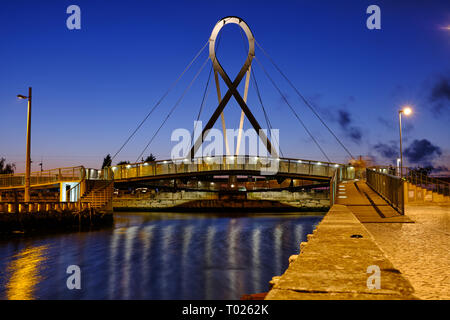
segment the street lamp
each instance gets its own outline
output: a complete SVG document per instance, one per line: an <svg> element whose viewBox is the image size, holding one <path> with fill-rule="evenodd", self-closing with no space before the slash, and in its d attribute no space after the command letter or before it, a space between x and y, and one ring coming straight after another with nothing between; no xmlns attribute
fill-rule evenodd
<svg viewBox="0 0 450 320"><path fill-rule="evenodd" d="M27 127L27 132L26 155L26 162L25 183L25 190L24 199L25 203L30 201L30 182L31 160L30 154L31 144L31 107L32 93L32 89L30 86L28 96L20 95L16 95L20 99L26 99L28 100L28 104Z"/></svg>
<svg viewBox="0 0 450 320"><path fill-rule="evenodd" d="M403 109L399 110L399 124L400 142L400 176L402 179L403 175L403 164L402 145L402 130L401 119L401 115L404 114L407 116L411 114L412 113L412 109L410 107L406 106Z"/></svg>

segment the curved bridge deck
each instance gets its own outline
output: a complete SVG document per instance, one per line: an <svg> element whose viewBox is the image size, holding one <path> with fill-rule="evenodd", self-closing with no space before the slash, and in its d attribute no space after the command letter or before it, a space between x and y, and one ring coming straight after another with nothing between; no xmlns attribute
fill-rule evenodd
<svg viewBox="0 0 450 320"><path fill-rule="evenodd" d="M84 179L91 180L113 180L117 182L123 182L145 180L180 179L201 176L240 175L279 177L318 181L329 181L338 167L350 176L354 175L354 168L350 166L345 166L341 164L289 158L269 158L245 156L218 156L191 159L167 160L118 165L101 170L89 169L82 166L56 169L31 173L30 186L34 188L57 186L60 182L78 182ZM0 190L20 189L25 187L25 174L12 174L0 175Z"/></svg>
<svg viewBox="0 0 450 320"><path fill-rule="evenodd" d="M330 180L333 175L336 168L344 166L342 164L287 158L269 158L240 156L228 157L223 157L212 157L196 158L192 160L185 159L175 160L168 160L130 164L126 164L112 167L115 181L120 182L137 180L170 179L197 176L226 175L278 176L295 178L309 180ZM354 167L346 167L349 172L353 171Z"/></svg>

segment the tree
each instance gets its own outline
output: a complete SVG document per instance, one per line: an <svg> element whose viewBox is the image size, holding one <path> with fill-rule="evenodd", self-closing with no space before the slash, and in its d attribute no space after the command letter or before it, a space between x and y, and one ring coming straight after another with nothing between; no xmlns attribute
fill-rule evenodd
<svg viewBox="0 0 450 320"><path fill-rule="evenodd" d="M107 154L107 156L103 159L103 163L101 168L104 169L106 167L110 167L112 163L112 159L110 155L111 154Z"/></svg>
<svg viewBox="0 0 450 320"><path fill-rule="evenodd" d="M151 152L149 156L148 155L144 162L152 162L156 161L156 158Z"/></svg>
<svg viewBox="0 0 450 320"><path fill-rule="evenodd" d="M14 173L14 171L16 167L14 163L11 163L5 164L6 160L5 158L1 158L0 161L0 174L10 174Z"/></svg>
<svg viewBox="0 0 450 320"><path fill-rule="evenodd" d="M121 161L116 164L118 165L122 165L131 163L128 161Z"/></svg>

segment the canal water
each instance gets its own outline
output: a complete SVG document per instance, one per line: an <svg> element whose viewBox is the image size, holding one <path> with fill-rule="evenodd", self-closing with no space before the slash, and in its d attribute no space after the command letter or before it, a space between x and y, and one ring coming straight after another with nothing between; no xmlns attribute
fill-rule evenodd
<svg viewBox="0 0 450 320"><path fill-rule="evenodd" d="M0 299L238 299L244 294L266 292L270 281L273 276L282 274L287 267L289 255L298 253L300 244L322 219L320 215L269 214L253 215L222 215L136 212L138 213L115 213L115 222L113 227L97 231L68 233L0 240ZM69 276L66 269L71 265L78 265L81 271L81 290L68 290L66 283Z"/></svg>

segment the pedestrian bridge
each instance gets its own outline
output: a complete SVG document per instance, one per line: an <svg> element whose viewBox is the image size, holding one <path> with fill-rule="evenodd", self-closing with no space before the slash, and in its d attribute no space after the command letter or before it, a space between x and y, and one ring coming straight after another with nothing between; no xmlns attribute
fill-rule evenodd
<svg viewBox="0 0 450 320"><path fill-rule="evenodd" d="M345 166L342 164L299 159L285 158L276 158L245 156L215 156L213 157L205 157L192 159L164 160L152 162L145 162L115 166L111 167L114 181L120 182L138 180L167 179L173 179L196 176L233 175L266 176L270 177L272 176L310 180L329 180L333 175L336 168L345 167L350 175L355 169L351 166Z"/></svg>
<svg viewBox="0 0 450 320"><path fill-rule="evenodd" d="M200 176L243 175L291 178L318 181L329 181L337 168L341 168L345 175L350 177L354 176L354 167L336 163L299 159L244 156L215 156L190 159L164 160L118 165L99 170L81 166L48 170L31 173L30 184L31 188L44 188L66 182L75 183L84 180L112 180L116 182L121 182L147 180L157 180L185 178ZM25 174L12 174L0 175L0 190L20 189L25 187Z"/></svg>
<svg viewBox="0 0 450 320"><path fill-rule="evenodd" d="M86 168L82 166L77 166L73 167L68 167L52 169L43 171L33 172L30 175L30 186L36 188L47 188L58 185L61 183L78 183L83 180L107 180L111 177L107 175L109 170L101 170ZM19 189L23 189L25 185L25 173L16 173L12 174L0 174L0 190Z"/></svg>

